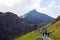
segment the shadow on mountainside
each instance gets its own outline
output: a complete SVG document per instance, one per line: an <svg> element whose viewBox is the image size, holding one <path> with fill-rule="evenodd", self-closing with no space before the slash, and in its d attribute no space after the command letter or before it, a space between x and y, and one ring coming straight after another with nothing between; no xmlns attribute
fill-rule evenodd
<svg viewBox="0 0 60 40"><path fill-rule="evenodd" d="M0 40L13 40L13 39L18 37L22 35L28 33L26 32L30 32L33 31L37 29L37 25L32 24L28 24L25 22L24 21L24 20L19 17L15 14L10 12L5 12L7 13L0 12Z"/></svg>

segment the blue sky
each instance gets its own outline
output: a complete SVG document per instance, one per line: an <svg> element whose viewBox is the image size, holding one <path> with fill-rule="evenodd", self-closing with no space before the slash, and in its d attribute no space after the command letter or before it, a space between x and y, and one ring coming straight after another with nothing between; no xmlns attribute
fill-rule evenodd
<svg viewBox="0 0 60 40"><path fill-rule="evenodd" d="M34 9L35 9L39 12L41 12L55 18L60 15L60 0L0 0L0 11L5 12L9 11L14 13L18 15L19 16L23 15Z"/></svg>
<svg viewBox="0 0 60 40"><path fill-rule="evenodd" d="M42 0L41 4L40 2L42 8L43 7L47 7L49 4L49 2L50 4L52 0ZM60 0L54 0L58 6L59 4L60 6Z"/></svg>
<svg viewBox="0 0 60 40"><path fill-rule="evenodd" d="M60 0L55 0L57 5L60 5Z"/></svg>
<svg viewBox="0 0 60 40"><path fill-rule="evenodd" d="M52 0L42 0L41 4L40 2L41 5L39 6L43 7L47 7Z"/></svg>

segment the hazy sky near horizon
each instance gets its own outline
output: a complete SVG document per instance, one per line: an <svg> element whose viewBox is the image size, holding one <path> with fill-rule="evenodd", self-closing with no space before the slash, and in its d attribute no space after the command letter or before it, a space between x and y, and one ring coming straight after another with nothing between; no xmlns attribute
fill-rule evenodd
<svg viewBox="0 0 60 40"><path fill-rule="evenodd" d="M12 12L20 16L27 13L32 10L34 9L38 11L39 12L43 13L55 18L60 15L60 0L0 0L0 11L3 12L9 12L7 11Z"/></svg>

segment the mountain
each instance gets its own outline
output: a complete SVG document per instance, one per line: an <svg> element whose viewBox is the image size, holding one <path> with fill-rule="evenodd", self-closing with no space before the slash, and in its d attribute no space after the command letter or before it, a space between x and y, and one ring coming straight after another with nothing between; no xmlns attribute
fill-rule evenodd
<svg viewBox="0 0 60 40"><path fill-rule="evenodd" d="M33 10L31 11L26 14L20 17L22 18L28 23L36 24L45 23L50 23L55 19L45 14L37 12L36 10Z"/></svg>
<svg viewBox="0 0 60 40"><path fill-rule="evenodd" d="M0 40L13 40L13 39L25 34L32 31L36 30L38 28L37 25L33 24L29 24L27 23L22 19L15 14L11 12L5 12L7 13L0 12Z"/></svg>
<svg viewBox="0 0 60 40"><path fill-rule="evenodd" d="M1 16L0 14L0 40L11 40L17 36L20 35L21 31L20 32L21 28L20 30L21 26L20 28L21 23L19 25L19 22L21 22L19 18L17 15L10 12L5 12L7 13L0 12Z"/></svg>

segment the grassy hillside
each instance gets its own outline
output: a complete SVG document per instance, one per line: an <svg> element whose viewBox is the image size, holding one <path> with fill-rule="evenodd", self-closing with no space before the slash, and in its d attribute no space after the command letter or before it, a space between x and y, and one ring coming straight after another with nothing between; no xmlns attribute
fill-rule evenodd
<svg viewBox="0 0 60 40"><path fill-rule="evenodd" d="M48 32L52 32L50 37L51 37L52 40L60 40L60 21L57 21L57 22L48 26L47 29ZM37 40L35 39L39 40L43 40L41 38L41 33L40 35L39 31L35 31L31 32L18 38L15 40Z"/></svg>
<svg viewBox="0 0 60 40"><path fill-rule="evenodd" d="M55 24L51 25L47 28L48 32L52 32L51 37L53 40L60 40L60 21L56 22Z"/></svg>
<svg viewBox="0 0 60 40"><path fill-rule="evenodd" d="M16 40L35 40L38 39L36 40L41 40L41 36L38 31L34 31L32 32L31 32L27 34L15 39Z"/></svg>

